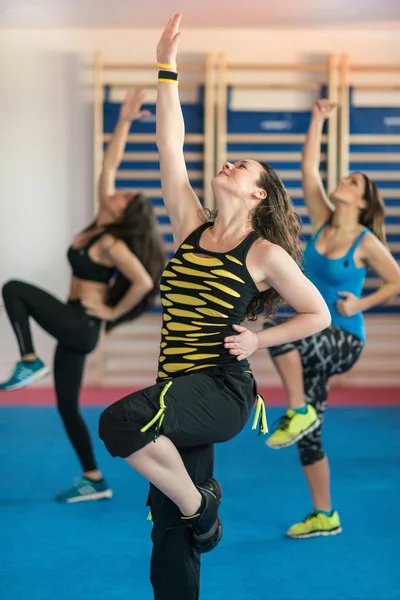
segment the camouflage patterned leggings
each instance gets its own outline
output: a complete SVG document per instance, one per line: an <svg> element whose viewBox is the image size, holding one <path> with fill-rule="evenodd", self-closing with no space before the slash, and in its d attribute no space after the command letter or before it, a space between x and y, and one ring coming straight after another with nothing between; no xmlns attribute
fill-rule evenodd
<svg viewBox="0 0 400 600"><path fill-rule="evenodd" d="M321 440L322 426L327 401L329 386L329 378L334 375L345 373L351 369L360 356L365 343L352 334L336 326L330 326L319 333L295 342L272 347L268 349L272 358L285 354L295 349L299 351L303 367L304 390L306 401L314 407L322 424L299 441L298 446L301 461L304 466L309 466L319 461L324 457L324 453ZM275 317L266 319L263 327L267 328L275 326L285 321L291 317Z"/></svg>

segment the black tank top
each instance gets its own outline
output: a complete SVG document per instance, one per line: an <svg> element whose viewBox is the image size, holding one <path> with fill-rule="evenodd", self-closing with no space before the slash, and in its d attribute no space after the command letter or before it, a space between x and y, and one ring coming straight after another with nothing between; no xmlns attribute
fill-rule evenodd
<svg viewBox="0 0 400 600"><path fill-rule="evenodd" d="M205 230L212 227L212 223L206 223L188 236L171 259L163 272L160 288L163 311L163 325L158 370L158 381L218 366L236 366L239 371L249 369L248 360L239 361L224 348L224 338L229 335L235 335L232 325L241 323L244 319L247 308L251 300L257 296L259 292L246 267L246 257L250 248L259 235L253 231L232 250L226 253L212 252L200 247L200 237Z"/></svg>
<svg viewBox="0 0 400 600"><path fill-rule="evenodd" d="M92 237L85 246L78 248L74 248L71 246L68 251L68 259L71 266L74 277L83 280L99 283L108 283L115 272L115 267L108 267L95 262L90 258L89 253L90 247L104 234L101 233Z"/></svg>

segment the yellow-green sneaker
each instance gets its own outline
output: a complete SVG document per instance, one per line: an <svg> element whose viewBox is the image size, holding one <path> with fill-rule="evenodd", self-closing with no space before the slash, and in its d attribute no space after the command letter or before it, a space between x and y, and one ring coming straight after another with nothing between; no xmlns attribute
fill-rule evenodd
<svg viewBox="0 0 400 600"><path fill-rule="evenodd" d="M314 511L314 512L309 515L302 521L291 526L286 534L288 537L296 539L309 538L319 536L339 535L342 531L339 515L337 511L333 511L331 516L328 516L324 513Z"/></svg>
<svg viewBox="0 0 400 600"><path fill-rule="evenodd" d="M304 414L298 413L291 409L288 410L283 417L279 420L274 432L266 441L266 443L270 448L277 449L288 447L296 443L302 438L320 425L320 421L313 406L307 403L307 412Z"/></svg>

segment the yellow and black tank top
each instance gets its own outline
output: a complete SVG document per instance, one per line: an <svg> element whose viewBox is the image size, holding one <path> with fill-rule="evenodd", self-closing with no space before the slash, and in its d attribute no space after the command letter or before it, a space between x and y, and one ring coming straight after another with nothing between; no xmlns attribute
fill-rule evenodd
<svg viewBox="0 0 400 600"><path fill-rule="evenodd" d="M247 308L251 300L259 294L258 290L246 267L246 257L251 246L258 237L258 233L252 232L233 249L227 253L212 252L202 248L200 244L201 235L208 228L212 227L212 223L206 223L190 234L171 259L162 274L160 288L163 311L163 321L157 381L164 380L185 374L193 373L203 369L236 365L239 371L250 369L247 360L239 361L224 348L224 337L236 334L231 325L241 323L244 319Z"/></svg>

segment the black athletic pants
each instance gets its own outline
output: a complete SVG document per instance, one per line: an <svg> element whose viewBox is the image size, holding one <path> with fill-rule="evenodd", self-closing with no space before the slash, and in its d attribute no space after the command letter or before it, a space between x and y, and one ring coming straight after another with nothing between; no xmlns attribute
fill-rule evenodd
<svg viewBox="0 0 400 600"><path fill-rule="evenodd" d="M240 432L247 422L256 398L256 386L253 376L249 373L237 371L237 366L234 372L227 372L220 368L176 377L171 383L159 382L149 388L136 392L117 402L105 410L100 417L99 433L111 455L126 458L153 441L161 434L169 438L178 449L188 472L195 484L199 484L213 474L213 444L230 440ZM153 516L151 572L151 580L155 600L199 600L200 557L193 549L189 529L182 524L180 512L176 505L156 488L150 485L149 502ZM141 432L152 420L153 426Z"/></svg>
<svg viewBox="0 0 400 600"><path fill-rule="evenodd" d="M10 281L3 286L3 297L6 310L17 339L21 356L35 352L32 340L29 319L33 318L41 327L58 341L54 359L54 376L57 405L67 433L81 463L83 471L93 470L97 468L87 427L79 411L79 394L83 375L86 355L95 349L100 333L101 321L86 314L84 308L79 301L69 301L66 305L39 288L21 281Z"/></svg>

